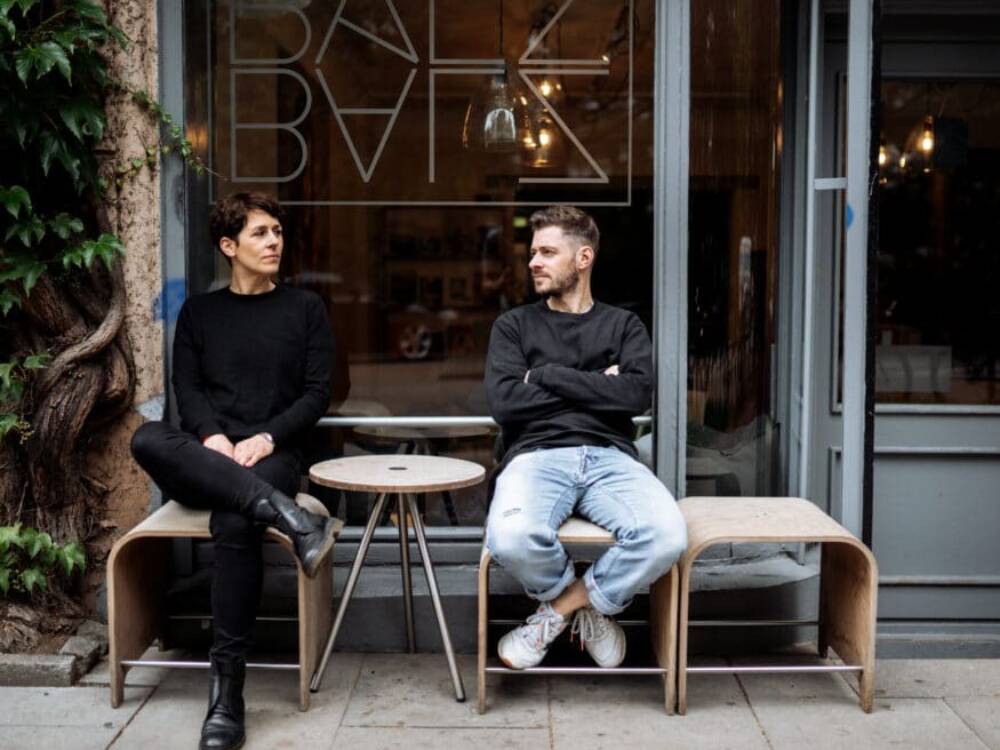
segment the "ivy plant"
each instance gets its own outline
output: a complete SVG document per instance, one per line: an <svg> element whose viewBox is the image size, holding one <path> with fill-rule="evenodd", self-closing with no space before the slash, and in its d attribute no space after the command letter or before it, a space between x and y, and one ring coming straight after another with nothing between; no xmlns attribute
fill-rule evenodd
<svg viewBox="0 0 1000 750"><path fill-rule="evenodd" d="M31 597L49 589L53 578L69 579L76 573L82 572L86 565L86 558L80 543L72 542L62 545L55 543L48 533L16 524L12 526L0 527L0 596L11 598L19 595Z"/></svg>
<svg viewBox="0 0 1000 750"><path fill-rule="evenodd" d="M47 353L15 351L2 332L24 307L42 277L51 273L62 286L74 284L74 274L88 273L98 261L109 269L126 249L119 238L97 227L98 205L114 201L127 180L156 167L161 154L177 153L200 175L205 169L181 129L147 92L129 90L114 78L106 57L116 47L126 50L129 42L124 33L110 22L100 2L93 0L0 0L0 164L4 164L0 184L0 441L15 433L25 439L31 430L30 371L46 366ZM96 156L107 126L105 107L110 94L125 94L163 129L163 138L144 146L142 153L124 157L103 167Z"/></svg>

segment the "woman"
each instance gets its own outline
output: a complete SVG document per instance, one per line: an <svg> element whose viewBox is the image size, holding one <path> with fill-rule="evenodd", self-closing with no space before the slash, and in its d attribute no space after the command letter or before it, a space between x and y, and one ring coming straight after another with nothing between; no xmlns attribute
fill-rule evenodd
<svg viewBox="0 0 1000 750"><path fill-rule="evenodd" d="M201 750L240 748L245 739L243 690L246 658L251 642L262 583L261 537L264 526L274 526L290 537L306 575L313 577L333 542L333 521L301 510L292 499L298 488L301 470L300 440L326 411L330 396L330 372L334 346L324 304L317 294L275 284L283 249L282 209L273 197L256 193L236 193L218 200L210 214L211 241L232 266L230 286L188 299L180 312L174 340L173 383L182 428L162 422L150 422L139 428L132 439L132 455L166 493L187 506L212 510L210 526L216 554L211 598L214 628L209 708L201 731Z"/></svg>

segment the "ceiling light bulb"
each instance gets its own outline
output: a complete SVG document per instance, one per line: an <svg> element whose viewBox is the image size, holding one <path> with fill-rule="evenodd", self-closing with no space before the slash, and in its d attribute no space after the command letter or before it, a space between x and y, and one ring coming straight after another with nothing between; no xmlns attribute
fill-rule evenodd
<svg viewBox="0 0 1000 750"><path fill-rule="evenodd" d="M543 80L540 85L540 91L543 96L547 98L552 94L553 88L552 84L547 80Z"/></svg>
<svg viewBox="0 0 1000 750"><path fill-rule="evenodd" d="M551 144L552 138L551 133L546 129L541 129L539 132L539 142L543 148Z"/></svg>
<svg viewBox="0 0 1000 750"><path fill-rule="evenodd" d="M899 162L899 167L901 168L905 168L906 166L907 160L905 155L904 155L900 157Z"/></svg>
<svg viewBox="0 0 1000 750"><path fill-rule="evenodd" d="M878 156L878 163L880 167L885 166L887 162L888 156L886 149L884 145L880 145Z"/></svg>
<svg viewBox="0 0 1000 750"><path fill-rule="evenodd" d="M933 120L929 115L925 120L923 130L919 142L919 149L925 153L930 153L934 148L934 139Z"/></svg>

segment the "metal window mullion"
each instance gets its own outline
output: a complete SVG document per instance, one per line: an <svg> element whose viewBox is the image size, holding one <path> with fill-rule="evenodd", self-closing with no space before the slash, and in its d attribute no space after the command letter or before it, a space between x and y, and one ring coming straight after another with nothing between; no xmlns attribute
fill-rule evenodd
<svg viewBox="0 0 1000 750"><path fill-rule="evenodd" d="M815 225L816 199L815 180L817 153L817 118L819 94L818 73L820 52L819 47L819 23L820 17L819 0L810 0L809 65L806 181L807 191L805 218L803 315L802 340L802 369L800 425L800 455L797 493L803 496L807 495L810 463L809 458L812 402L813 338L813 318L815 277Z"/></svg>
<svg viewBox="0 0 1000 750"><path fill-rule="evenodd" d="M679 498L684 495L685 473L687 369L687 306L689 113L690 109L690 0L658 0L656 7L654 117L654 319L656 368L655 450L657 475Z"/></svg>
<svg viewBox="0 0 1000 750"><path fill-rule="evenodd" d="M868 247L868 213L870 154L872 47L872 0L851 0L849 10L847 105L847 193L845 225L844 308L843 401L842 516L841 523L858 537L862 535L864 505L866 422L866 374Z"/></svg>

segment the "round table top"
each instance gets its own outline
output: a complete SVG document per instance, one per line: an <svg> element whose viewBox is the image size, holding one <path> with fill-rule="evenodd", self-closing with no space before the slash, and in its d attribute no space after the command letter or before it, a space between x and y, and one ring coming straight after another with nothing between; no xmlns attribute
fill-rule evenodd
<svg viewBox="0 0 1000 750"><path fill-rule="evenodd" d="M466 460L437 456L388 454L345 457L323 461L310 467L310 479L318 484L343 490L396 493L401 492L421 493L462 488L479 484L485 478L485 469L480 465Z"/></svg>
<svg viewBox="0 0 1000 750"><path fill-rule="evenodd" d="M486 436L493 433L494 429L488 426L480 425L432 426L425 427L360 425L353 428L355 432L362 435L399 441L437 439L468 438Z"/></svg>

